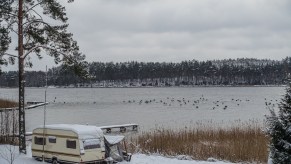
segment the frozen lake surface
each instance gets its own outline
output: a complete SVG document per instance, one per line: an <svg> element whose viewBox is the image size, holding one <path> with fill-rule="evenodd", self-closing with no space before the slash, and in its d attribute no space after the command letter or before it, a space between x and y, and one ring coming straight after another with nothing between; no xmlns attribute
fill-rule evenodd
<svg viewBox="0 0 291 164"><path fill-rule="evenodd" d="M265 114L269 113L264 102L270 103L276 107L285 91L285 87L201 87L187 88L179 87L177 88L49 88L47 91L47 101L51 103L47 107L47 124L66 123L88 124L101 126L104 125L132 123L136 123L140 125L142 130L153 128L157 126L177 128L178 127L191 126L198 122L212 122L226 124L230 124L238 120L244 121L255 120L259 122L263 122ZM43 111L44 107L40 107L26 111L26 123L27 131L31 131L34 128L43 124ZM44 88L26 88L26 97L25 101L44 101ZM18 89L10 89L0 88L0 98L18 100Z"/></svg>

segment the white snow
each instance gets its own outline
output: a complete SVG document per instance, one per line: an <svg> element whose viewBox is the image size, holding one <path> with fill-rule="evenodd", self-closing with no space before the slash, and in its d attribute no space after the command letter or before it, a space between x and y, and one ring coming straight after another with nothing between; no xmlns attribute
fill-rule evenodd
<svg viewBox="0 0 291 164"><path fill-rule="evenodd" d="M220 161L212 162L204 161L186 160L180 160L176 158L170 158L164 157L157 155L152 155L138 154L134 154L132 157L132 158L131 162L122 162L119 164L215 164L229 164L231 163Z"/></svg>
<svg viewBox="0 0 291 164"><path fill-rule="evenodd" d="M25 109L30 109L35 108L41 106L47 105L50 103L48 102L39 102L41 103L36 103L36 104L25 107Z"/></svg>
<svg viewBox="0 0 291 164"><path fill-rule="evenodd" d="M221 161L213 162L202 161L188 160L180 160L176 158L168 158L157 155L134 154L133 154L131 162L121 162L118 164L215 164L229 164L231 163ZM31 147L27 145L27 154L25 155L23 154L19 155L18 148L19 147L13 147L12 145L13 154L16 154L16 159L14 163L15 164L41 164L42 162L34 160L31 155ZM10 154L7 148L12 147L9 145L0 145L0 151L1 153L5 152L8 154ZM0 164L8 164L8 163L1 155L0 158Z"/></svg>
<svg viewBox="0 0 291 164"><path fill-rule="evenodd" d="M108 143L112 145L116 144L120 142L124 139L124 136L119 135L113 136L108 135L104 135L105 139L109 142Z"/></svg>
<svg viewBox="0 0 291 164"><path fill-rule="evenodd" d="M116 128L127 127L138 126L138 124L133 123L131 124L127 124L113 125L105 126L101 126L98 128L105 129L112 128Z"/></svg>
<svg viewBox="0 0 291 164"><path fill-rule="evenodd" d="M14 164L40 164L40 162L33 159L32 156L31 151L31 147L29 146L27 146L27 153L26 155L22 154L19 154L19 150L17 146L5 145L0 145L0 153L1 151L0 159L0 163L3 164L9 164L8 160L3 159L12 154L15 155L16 158L15 159ZM8 150L11 149L12 151ZM4 158L3 156L4 154Z"/></svg>
<svg viewBox="0 0 291 164"><path fill-rule="evenodd" d="M55 140L57 138L54 136L48 136L49 141L50 139Z"/></svg>
<svg viewBox="0 0 291 164"><path fill-rule="evenodd" d="M103 137L103 131L99 128L95 126L86 125L72 124L53 124L49 125L44 126L49 129L63 130L67 130L72 131L78 134L80 140L81 139L100 138ZM41 126L38 128L43 128L43 126Z"/></svg>
<svg viewBox="0 0 291 164"><path fill-rule="evenodd" d="M85 141L84 139L84 144L83 145L85 149L89 149L89 147L95 147L93 148L100 147L101 142L100 141L99 139L86 139Z"/></svg>

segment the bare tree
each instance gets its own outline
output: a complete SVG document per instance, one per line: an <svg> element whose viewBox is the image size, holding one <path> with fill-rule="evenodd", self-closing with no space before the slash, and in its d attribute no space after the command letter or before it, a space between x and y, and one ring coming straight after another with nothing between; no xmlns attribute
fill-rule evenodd
<svg viewBox="0 0 291 164"><path fill-rule="evenodd" d="M20 154L19 155L18 147L17 147L13 145L3 145L1 150L0 148L0 157L5 160L8 164L13 164L17 158L18 158Z"/></svg>
<svg viewBox="0 0 291 164"><path fill-rule="evenodd" d="M14 111L17 109L12 109L14 110L2 110L0 113L0 144L11 144L15 145L16 144L18 140L17 141L17 136L15 133L18 129L18 112Z"/></svg>

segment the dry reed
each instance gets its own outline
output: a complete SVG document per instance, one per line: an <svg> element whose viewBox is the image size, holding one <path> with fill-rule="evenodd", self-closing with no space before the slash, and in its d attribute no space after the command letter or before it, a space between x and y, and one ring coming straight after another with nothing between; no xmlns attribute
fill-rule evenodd
<svg viewBox="0 0 291 164"><path fill-rule="evenodd" d="M0 108L11 108L19 106L18 105L18 103L13 101L9 100L0 99Z"/></svg>
<svg viewBox="0 0 291 164"><path fill-rule="evenodd" d="M221 160L226 160L232 162L245 162L266 163L268 156L268 144L269 140L263 131L261 126L260 126L254 121L247 123L237 123L236 125L226 128L224 128L201 124L197 127L193 128L186 128L182 130L174 130L163 128L158 128L150 132L143 132L136 138L132 140L140 149L143 153L158 153L166 156L187 155L197 160L206 160L211 157Z"/></svg>

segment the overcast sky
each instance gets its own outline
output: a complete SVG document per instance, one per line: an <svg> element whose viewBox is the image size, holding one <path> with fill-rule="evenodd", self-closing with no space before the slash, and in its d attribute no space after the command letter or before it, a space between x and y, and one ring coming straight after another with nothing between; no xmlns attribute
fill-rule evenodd
<svg viewBox="0 0 291 164"><path fill-rule="evenodd" d="M69 30L74 34L74 39L77 40L82 52L86 55L86 60L90 62L95 61L110 62L108 61L119 62L130 61L179 62L185 60L202 60L236 58L248 57L249 58L264 58L281 60L281 59L291 55L291 0L75 0L75 3L65 4L70 24ZM34 70L44 69L47 62L49 67L54 65L50 57L44 57L41 62L36 63L34 59Z"/></svg>

